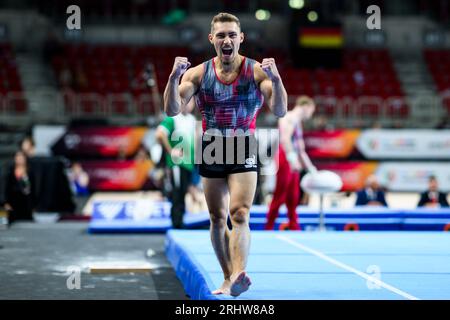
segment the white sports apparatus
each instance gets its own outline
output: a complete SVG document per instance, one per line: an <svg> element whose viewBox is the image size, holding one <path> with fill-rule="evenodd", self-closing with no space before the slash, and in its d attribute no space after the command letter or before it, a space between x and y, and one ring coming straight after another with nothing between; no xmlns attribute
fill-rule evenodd
<svg viewBox="0 0 450 320"><path fill-rule="evenodd" d="M307 173L301 180L301 185L302 189L308 193L315 194L319 194L320 198L319 221L319 230L325 230L324 220L323 205L323 195L327 193L339 192L342 188L343 184L342 180L339 175L331 171L325 170L320 171L312 172Z"/></svg>
<svg viewBox="0 0 450 320"><path fill-rule="evenodd" d="M323 194L337 192L341 189L343 184L342 180L339 175L331 171L326 170L322 170L314 173L310 172L303 177L301 182L301 186L306 192L311 193Z"/></svg>

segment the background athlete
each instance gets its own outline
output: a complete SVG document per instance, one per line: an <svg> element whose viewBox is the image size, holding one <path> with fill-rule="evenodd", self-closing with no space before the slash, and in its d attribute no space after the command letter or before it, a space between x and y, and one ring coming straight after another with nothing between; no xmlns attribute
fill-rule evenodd
<svg viewBox="0 0 450 320"><path fill-rule="evenodd" d="M230 294L235 297L247 290L252 282L245 272L250 244L249 211L253 201L257 180L257 161L251 162L257 156L256 147L252 147L253 135L257 115L265 99L272 112L278 117L283 117L287 110L287 94L273 58L263 59L262 64L239 54L240 45L244 40L244 35L241 31L238 18L228 13L220 13L213 18L211 24L211 32L208 37L216 52L216 57L188 70L190 63L186 57L176 57L164 94L164 108L168 116L176 116L180 111L180 107L186 104L194 96L203 118L203 135L202 152L209 146L205 138L207 132L214 129L222 134L224 140L238 138L234 135L237 129L250 134L244 135L245 148L231 150L238 153L244 153L247 162L243 164L236 163L230 164L217 163L208 165L203 162L200 166L200 172L210 216L211 225L210 230L212 244L224 275L224 281L221 287L212 293L217 294ZM227 223L228 214L232 224L232 230L228 230Z"/></svg>
<svg viewBox="0 0 450 320"><path fill-rule="evenodd" d="M288 230L300 230L296 208L299 202L300 194L300 173L302 169L312 172L316 172L317 170L311 161L305 150L302 122L311 118L315 110L315 103L309 96L301 96L297 98L294 108L288 112L283 118L278 121L280 136L280 142L278 150L278 155L275 157L278 161L278 166L275 190L272 199L267 216L267 221L265 227L266 230L272 230L282 204L286 204L288 219Z"/></svg>

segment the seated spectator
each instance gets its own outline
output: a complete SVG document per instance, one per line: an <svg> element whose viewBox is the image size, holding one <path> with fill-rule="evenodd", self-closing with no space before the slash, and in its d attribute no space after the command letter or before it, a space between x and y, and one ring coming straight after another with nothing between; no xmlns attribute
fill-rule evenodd
<svg viewBox="0 0 450 320"><path fill-rule="evenodd" d="M357 70L353 73L353 79L356 85L361 87L364 86L365 82L365 79L363 71Z"/></svg>
<svg viewBox="0 0 450 320"><path fill-rule="evenodd" d="M417 207L447 207L449 206L448 202L446 198L446 194L439 191L439 188L437 178L434 176L429 176L429 183L428 190L422 193Z"/></svg>
<svg viewBox="0 0 450 320"><path fill-rule="evenodd" d="M382 122L376 121L372 124L371 129L382 129L383 127L381 123Z"/></svg>
<svg viewBox="0 0 450 320"><path fill-rule="evenodd" d="M373 206L383 206L388 207L385 197L384 190L381 188L375 175L370 175L367 179L365 188L357 192L356 206L362 206L366 205Z"/></svg>
<svg viewBox="0 0 450 320"><path fill-rule="evenodd" d="M334 130L334 129L333 125L329 122L328 118L322 115L318 115L318 116L314 118L313 123L313 129L319 131L330 131Z"/></svg>
<svg viewBox="0 0 450 320"><path fill-rule="evenodd" d="M66 63L65 63L60 71L58 81L61 88L64 89L72 88L74 79L73 78L73 74L68 64Z"/></svg>
<svg viewBox="0 0 450 320"><path fill-rule="evenodd" d="M81 92L86 92L89 86L89 82L88 81L87 76L83 68L80 64L77 64L74 74L74 80L76 89Z"/></svg>
<svg viewBox="0 0 450 320"><path fill-rule="evenodd" d="M155 77L156 77L154 65L149 61L147 61L144 66L138 77L134 78L131 83L131 86L136 89L147 89L155 86L156 85L156 81Z"/></svg>
<svg viewBox="0 0 450 320"><path fill-rule="evenodd" d="M6 176L5 193L5 207L9 212L9 223L13 222L17 220L32 220L35 201L33 191L33 181L32 181L28 164L27 158L24 152L20 150L16 152L14 159L14 163L8 171Z"/></svg>

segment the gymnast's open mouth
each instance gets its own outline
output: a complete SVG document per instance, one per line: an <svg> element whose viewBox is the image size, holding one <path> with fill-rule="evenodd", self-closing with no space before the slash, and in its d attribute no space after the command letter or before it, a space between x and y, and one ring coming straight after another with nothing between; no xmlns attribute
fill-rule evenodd
<svg viewBox="0 0 450 320"><path fill-rule="evenodd" d="M229 47L224 47L223 49L222 47L222 52L223 56L228 56L228 57L232 55L233 51L233 49Z"/></svg>

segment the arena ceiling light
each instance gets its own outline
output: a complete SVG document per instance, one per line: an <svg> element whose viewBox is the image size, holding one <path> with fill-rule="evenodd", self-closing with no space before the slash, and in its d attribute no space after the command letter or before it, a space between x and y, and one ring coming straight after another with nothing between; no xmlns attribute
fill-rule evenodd
<svg viewBox="0 0 450 320"><path fill-rule="evenodd" d="M318 20L318 16L317 12L313 11L310 11L307 16L308 20L311 22L316 22Z"/></svg>
<svg viewBox="0 0 450 320"><path fill-rule="evenodd" d="M255 16L257 20L264 21L269 20L271 15L270 11L262 9L258 9L255 13Z"/></svg>
<svg viewBox="0 0 450 320"><path fill-rule="evenodd" d="M303 0L289 0L289 4L290 8L295 9L302 9L304 7L305 1Z"/></svg>

